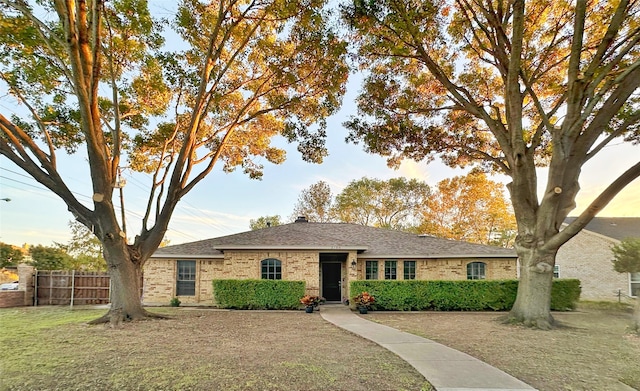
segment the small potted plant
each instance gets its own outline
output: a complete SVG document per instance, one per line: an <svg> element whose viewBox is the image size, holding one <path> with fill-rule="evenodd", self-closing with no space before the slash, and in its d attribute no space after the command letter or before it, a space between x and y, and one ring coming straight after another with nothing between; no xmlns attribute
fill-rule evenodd
<svg viewBox="0 0 640 391"><path fill-rule="evenodd" d="M358 310L362 314L366 314L371 307L371 305L375 303L375 298L367 292L365 291L356 296L352 300Z"/></svg>
<svg viewBox="0 0 640 391"><path fill-rule="evenodd" d="M304 306L305 304L305 311L308 313L312 313L317 306L322 302L324 302L324 298L318 296L310 295L304 295L300 300L300 301Z"/></svg>

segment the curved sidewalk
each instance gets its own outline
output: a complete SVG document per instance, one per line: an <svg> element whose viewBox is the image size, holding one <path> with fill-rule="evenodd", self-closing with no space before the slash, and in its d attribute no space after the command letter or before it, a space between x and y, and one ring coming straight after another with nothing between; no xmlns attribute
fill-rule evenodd
<svg viewBox="0 0 640 391"><path fill-rule="evenodd" d="M479 391L536 390L530 386L508 374L471 356L430 340L383 325L363 319L351 312L349 308L343 305L323 305L319 314L326 320L335 325L372 341L394 353L410 364L419 372L439 391Z"/></svg>

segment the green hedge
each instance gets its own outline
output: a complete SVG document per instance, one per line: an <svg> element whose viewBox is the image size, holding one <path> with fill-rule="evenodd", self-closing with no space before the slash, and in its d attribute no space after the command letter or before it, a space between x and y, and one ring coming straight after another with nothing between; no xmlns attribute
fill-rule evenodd
<svg viewBox="0 0 640 391"><path fill-rule="evenodd" d="M213 280L213 288L214 300L220 308L245 309L296 309L300 307L300 298L305 294L305 281L264 280Z"/></svg>
<svg viewBox="0 0 640 391"><path fill-rule="evenodd" d="M566 311L575 309L576 305L579 300L581 291L580 282L578 279L554 279L554 282L552 286L551 301L551 310Z"/></svg>
<svg viewBox="0 0 640 391"><path fill-rule="evenodd" d="M473 280L451 281L424 281L420 280L400 281L378 280L361 280L351 282L350 288L352 296L364 291L368 292L374 296L376 300L374 308L380 310L426 310L449 311L484 311L488 310L505 311L511 308L515 300L518 284L518 280ZM579 298L580 290L580 280L560 279L553 279L551 310L569 310L574 308Z"/></svg>

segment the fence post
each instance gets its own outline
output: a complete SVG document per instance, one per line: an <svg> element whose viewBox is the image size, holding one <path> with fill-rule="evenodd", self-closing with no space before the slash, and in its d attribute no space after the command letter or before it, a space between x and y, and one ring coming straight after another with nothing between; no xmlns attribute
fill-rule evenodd
<svg viewBox="0 0 640 391"><path fill-rule="evenodd" d="M70 307L72 310L73 308L74 300L75 282L75 270L76 269L72 270L72 274L71 279L72 277L71 288Z"/></svg>
<svg viewBox="0 0 640 391"><path fill-rule="evenodd" d="M50 283L49 290L49 305L52 305L53 289L53 274L50 270L49 273L49 279Z"/></svg>
<svg viewBox="0 0 640 391"><path fill-rule="evenodd" d="M35 269L34 288L34 306L37 306L38 304L38 269Z"/></svg>

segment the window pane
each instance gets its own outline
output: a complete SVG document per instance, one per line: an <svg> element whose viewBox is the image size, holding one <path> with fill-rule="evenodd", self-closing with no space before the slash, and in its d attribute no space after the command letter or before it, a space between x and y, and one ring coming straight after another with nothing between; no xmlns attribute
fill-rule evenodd
<svg viewBox="0 0 640 391"><path fill-rule="evenodd" d="M266 259L261 262L261 279L268 279L279 280L282 278L282 274L281 261L274 259Z"/></svg>
<svg viewBox="0 0 640 391"><path fill-rule="evenodd" d="M365 268L365 279L370 280L374 280L378 279L378 261L366 261Z"/></svg>
<svg viewBox="0 0 640 391"><path fill-rule="evenodd" d="M630 273L630 284L631 296L636 297L640 297L640 272L635 272L637 273Z"/></svg>
<svg viewBox="0 0 640 391"><path fill-rule="evenodd" d="M472 280L477 280L484 279L486 278L485 274L485 270L486 264L482 262L472 262L467 265L467 279Z"/></svg>
<svg viewBox="0 0 640 391"><path fill-rule="evenodd" d="M397 277L397 261L385 261L385 279L395 280Z"/></svg>
<svg viewBox="0 0 640 391"><path fill-rule="evenodd" d="M177 296L195 296L196 269L196 261L188 261L179 260L177 263L176 295Z"/></svg>
<svg viewBox="0 0 640 391"><path fill-rule="evenodd" d="M177 281L177 291L176 295L179 296L195 296L195 281Z"/></svg>
<svg viewBox="0 0 640 391"><path fill-rule="evenodd" d="M415 275L416 267L416 262L414 261L404 261L404 279L407 280L412 280L416 278L416 273Z"/></svg>

